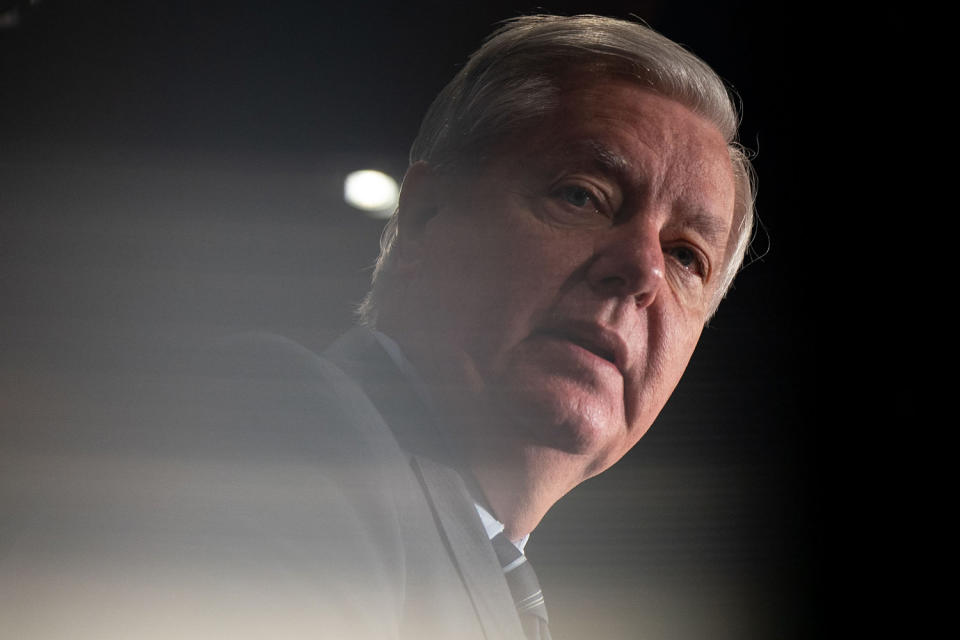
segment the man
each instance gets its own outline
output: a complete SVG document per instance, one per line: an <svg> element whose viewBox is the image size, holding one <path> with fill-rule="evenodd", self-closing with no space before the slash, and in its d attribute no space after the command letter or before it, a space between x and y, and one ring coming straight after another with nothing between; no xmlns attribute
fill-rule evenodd
<svg viewBox="0 0 960 640"><path fill-rule="evenodd" d="M386 232L371 294L362 307L362 317L378 343L354 334L333 348L331 357L338 363L365 349L385 350L437 430L426 448L402 447L458 472L469 501L473 501L491 539L501 531L520 549L548 509L570 489L618 461L650 427L683 373L704 326L728 288L745 252L753 219L750 167L735 142L736 115L723 84L700 60L640 25L596 17L532 16L511 21L486 42L431 106L414 144L397 211ZM528 636L543 622L521 612ZM359 360L343 367L365 381ZM385 421L391 422L389 403L382 404Z"/></svg>
<svg viewBox="0 0 960 640"><path fill-rule="evenodd" d="M522 549L547 510L574 486L614 464L649 428L680 378L706 323L734 278L748 242L753 211L750 167L735 143L737 117L723 84L703 62L641 25L599 17L531 16L508 22L487 41L432 104L415 143L396 214L388 226L371 293L362 308L363 324L319 356L279 336L247 336L227 341L212 364L186 372L190 388L160 436L150 432L144 456L108 475L96 461L75 476L100 489L74 508L34 517L47 542L23 543L17 571L25 590L1 593L7 623L23 637L119 637L544 638L550 635L546 606ZM61 552L53 573L39 571L51 546ZM164 450L190 452L168 464L158 460ZM66 518L72 523L62 541L51 525Z"/></svg>

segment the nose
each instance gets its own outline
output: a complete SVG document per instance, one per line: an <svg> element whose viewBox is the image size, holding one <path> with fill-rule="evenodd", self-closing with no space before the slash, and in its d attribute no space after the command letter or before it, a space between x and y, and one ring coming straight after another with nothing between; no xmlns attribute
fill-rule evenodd
<svg viewBox="0 0 960 640"><path fill-rule="evenodd" d="M634 298L638 307L648 307L655 299L663 283L665 264L658 231L650 221L635 220L631 225L618 225L606 230L595 246L595 255L587 271L587 278L591 287L603 297Z"/></svg>

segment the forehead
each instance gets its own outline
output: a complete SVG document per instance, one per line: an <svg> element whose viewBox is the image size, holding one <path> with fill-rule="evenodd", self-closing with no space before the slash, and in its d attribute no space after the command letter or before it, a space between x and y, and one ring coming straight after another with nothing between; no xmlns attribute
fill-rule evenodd
<svg viewBox="0 0 960 640"><path fill-rule="evenodd" d="M680 103L646 89L632 79L614 77L597 80L578 73L564 82L554 111L522 134L504 142L493 157L507 165L521 163L525 169L549 171L572 170L596 170L615 178L632 192L656 195L677 205L702 209L708 205L714 215L720 215L730 221L733 211L734 181L731 161L726 141L716 126Z"/></svg>

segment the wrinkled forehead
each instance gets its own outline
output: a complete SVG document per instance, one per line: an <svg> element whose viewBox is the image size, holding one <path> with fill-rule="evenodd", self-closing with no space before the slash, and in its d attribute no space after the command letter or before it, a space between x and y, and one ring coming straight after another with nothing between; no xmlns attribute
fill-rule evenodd
<svg viewBox="0 0 960 640"><path fill-rule="evenodd" d="M735 190L734 171L730 150L724 137L715 125L682 103L641 86L628 77L594 79L578 76L580 83L568 81L557 95L551 112L508 136L503 136L487 154L477 155L487 161L542 167L546 170L589 170L617 180L626 189L649 190L654 187L674 189L678 201L709 200L714 214L732 219Z"/></svg>
<svg viewBox="0 0 960 640"><path fill-rule="evenodd" d="M620 116L624 122L648 119L657 114L646 113L637 108L630 113L631 102L618 100L624 91L632 92L634 96L656 96L674 106L676 110L689 115L689 119L677 127L660 124L648 126L648 134L660 132L665 146L679 143L682 135L697 129L721 140L724 147L729 142L718 124L694 105L661 90L645 77L624 71L611 70L608 66L583 63L562 71L523 79L524 83L536 88L524 92L514 91L519 97L511 97L498 104L488 104L479 112L490 111L496 117L484 117L472 122L470 116L454 128L465 126L470 131L448 152L457 157L453 164L463 166L491 160L502 154L516 151L516 141L562 133L557 127L575 125L588 126L595 121ZM622 113L612 113L607 107L617 101ZM499 92L509 93L510 87L500 87ZM495 102L496 98L486 98Z"/></svg>

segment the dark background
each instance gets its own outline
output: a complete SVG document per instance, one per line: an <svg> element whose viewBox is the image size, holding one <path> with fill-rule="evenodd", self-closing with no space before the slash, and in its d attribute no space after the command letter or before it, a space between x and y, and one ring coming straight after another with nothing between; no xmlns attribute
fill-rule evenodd
<svg viewBox="0 0 960 640"><path fill-rule="evenodd" d="M876 211L900 202L884 184L892 173L869 174L862 167L884 148L869 132L898 108L896 87L871 84L899 73L894 57L866 64L874 31L895 27L895 13L758 2L423 2L126 2L46 0L40 3L0 2L0 315L0 430L6 450L95 449L98 415L123 416L124 401L177 354L208 338L247 328L277 331L319 348L349 326L369 279L382 223L351 210L342 200L342 178L353 169L376 167L401 177L408 147L429 102L498 20L529 12L634 14L707 60L743 99L742 142L758 152L760 226L750 263L705 334L687 375L656 425L626 459L558 504L534 535L528 551L541 574L557 638L810 638L825 632L832 592L859 556L847 527L878 488L846 470L873 422L905 410L906 397L872 386L873 408L854 407L852 388L883 373L861 374L867 348L854 311L862 296L894 295L887 287L859 287L880 257L864 249L871 231L850 234L851 221L875 229L886 222ZM884 321L900 320L894 305L884 305ZM892 361L901 356L898 346L887 346Z"/></svg>

